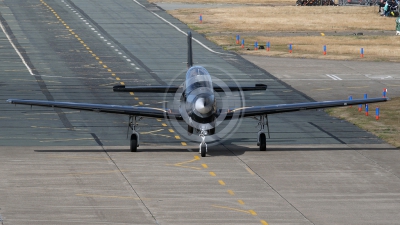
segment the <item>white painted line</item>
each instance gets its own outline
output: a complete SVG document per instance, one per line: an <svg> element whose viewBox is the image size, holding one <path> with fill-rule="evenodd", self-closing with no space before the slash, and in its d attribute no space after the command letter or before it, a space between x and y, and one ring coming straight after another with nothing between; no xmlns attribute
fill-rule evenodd
<svg viewBox="0 0 400 225"><path fill-rule="evenodd" d="M341 78L335 75L330 75L334 77L338 80L343 80Z"/></svg>
<svg viewBox="0 0 400 225"><path fill-rule="evenodd" d="M105 42L108 40L104 39Z"/></svg>
<svg viewBox="0 0 400 225"><path fill-rule="evenodd" d="M112 48L114 48L114 46L109 46Z"/></svg>
<svg viewBox="0 0 400 225"><path fill-rule="evenodd" d="M334 80L343 80L339 77L334 75L326 74L326 76L327 76Z"/></svg>
<svg viewBox="0 0 400 225"><path fill-rule="evenodd" d="M123 54L120 52L118 52L118 54Z"/></svg>
<svg viewBox="0 0 400 225"><path fill-rule="evenodd" d="M125 59L129 62L132 60L129 59Z"/></svg>
<svg viewBox="0 0 400 225"><path fill-rule="evenodd" d="M91 30L95 30L95 28L91 28Z"/></svg>
<svg viewBox="0 0 400 225"><path fill-rule="evenodd" d="M135 69L139 70L141 68L136 67Z"/></svg>
<svg viewBox="0 0 400 225"><path fill-rule="evenodd" d="M125 58L127 58L127 56L122 56Z"/></svg>
<svg viewBox="0 0 400 225"><path fill-rule="evenodd" d="M162 17L153 12L149 11L150 12L154 15L162 20L183 34L187 36L187 33L183 31L173 24ZM217 52L211 49L207 46L198 40L194 38L192 38L193 40L209 51L216 54L227 55L234 56L231 54L219 52ZM132 0L136 3L142 7L146 9L146 7L138 2L137 0Z"/></svg>
<svg viewBox="0 0 400 225"><path fill-rule="evenodd" d="M25 65L28 70L30 74L31 75L35 75L31 69L27 64L25 60L14 44L5 30L4 27L0 21L0 25L3 32L6 36L12 46L22 61L24 65Z"/></svg>
<svg viewBox="0 0 400 225"><path fill-rule="evenodd" d="M115 49L115 51L120 51L117 49Z"/></svg>
<svg viewBox="0 0 400 225"><path fill-rule="evenodd" d="M111 45L111 43L109 42L106 44Z"/></svg>
<svg viewBox="0 0 400 225"><path fill-rule="evenodd" d="M104 39L104 37L102 36L99 37L102 39Z"/></svg>
<svg viewBox="0 0 400 225"><path fill-rule="evenodd" d="M130 64L133 66L135 66L135 64L133 63Z"/></svg>

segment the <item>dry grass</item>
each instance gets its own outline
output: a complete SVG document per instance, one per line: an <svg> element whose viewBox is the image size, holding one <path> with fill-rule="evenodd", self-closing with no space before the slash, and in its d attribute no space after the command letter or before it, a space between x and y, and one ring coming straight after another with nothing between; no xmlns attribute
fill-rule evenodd
<svg viewBox="0 0 400 225"><path fill-rule="evenodd" d="M275 7L261 6L256 7L252 6L246 7L214 8L183 9L168 11L173 15L185 23L191 25L195 25L200 28L202 33L223 32L245 32L298 31L316 31L320 32L333 31L375 30L394 30L395 26L395 18L389 18L379 17L376 7L344 7L322 6L307 7L289 6L277 6ZM199 24L199 14L203 14L203 24Z"/></svg>
<svg viewBox="0 0 400 225"><path fill-rule="evenodd" d="M387 103L376 104L372 104L369 106L370 110L370 116L366 116L360 115L361 113L357 111L357 107L349 108L350 107L334 108L327 110L329 114L338 118L345 119L350 122L358 126L363 129L368 131L376 135L387 142L397 147L400 147L400 113L397 111L400 107L400 98L394 98ZM375 110L376 106L380 108L380 119L375 121Z"/></svg>
<svg viewBox="0 0 400 225"><path fill-rule="evenodd" d="M149 2L155 3L159 2L176 3L183 3L194 4L192 3L199 4L211 4L209 3L218 4L237 4L256 5L271 5L269 4L278 5L295 5L295 1L291 0L229 0L231 1L223 0L195 0L197 1L189 0L149 0Z"/></svg>
<svg viewBox="0 0 400 225"><path fill-rule="evenodd" d="M400 52L400 38L395 36L378 35L380 31L395 30L395 18L385 18L378 15L376 7L331 7L327 6L315 7L278 6L274 7L262 6L257 7L247 6L245 7L211 8L187 9L168 11L174 16L190 26L194 30L205 35L211 40L229 50L238 51L245 54L266 55L284 57L295 57L341 59L351 60L360 59L360 48L364 48L365 56L363 60L384 61L392 61L399 62L398 52ZM270 52L262 51L244 51L235 44L236 34L241 34L241 38L245 39L247 48L254 49L253 44L257 40L260 45L265 45L265 42L270 41L272 47ZM374 31L374 35L355 36L351 34L361 32L367 32ZM293 43L293 54L288 54L288 43ZM322 55L323 45L327 45L328 52L326 56ZM203 23L199 24L199 14L203 14ZM324 36L320 33L329 33ZM296 37L296 32L300 33Z"/></svg>
<svg viewBox="0 0 400 225"><path fill-rule="evenodd" d="M209 36L208 38L219 45L223 46L228 50L238 51L240 53L248 54L287 57L316 58L325 59L348 60L361 59L360 54L360 49L364 47L364 56L363 60L384 61L388 61L399 62L399 49L394 43L399 43L399 38L395 36L347 36L343 37L327 36L321 36L281 37L249 36L241 37L246 40L245 49L240 48L240 46L235 44L235 37L229 36ZM255 41L265 46L268 41L271 43L270 51L262 50L254 51L254 43ZM292 42L293 54L288 54L288 44ZM327 51L327 55L323 55L323 46L326 45ZM246 50L247 48L251 51Z"/></svg>

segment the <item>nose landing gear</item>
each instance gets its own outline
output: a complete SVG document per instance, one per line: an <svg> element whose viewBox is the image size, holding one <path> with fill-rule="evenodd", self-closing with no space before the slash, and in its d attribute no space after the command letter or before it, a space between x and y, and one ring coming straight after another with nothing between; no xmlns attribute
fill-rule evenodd
<svg viewBox="0 0 400 225"><path fill-rule="evenodd" d="M200 134L199 135L202 139L202 141L199 146L200 150L199 148L199 152L201 155L201 157L205 157L207 152L207 145L205 141L205 138L207 134L207 131L201 130Z"/></svg>

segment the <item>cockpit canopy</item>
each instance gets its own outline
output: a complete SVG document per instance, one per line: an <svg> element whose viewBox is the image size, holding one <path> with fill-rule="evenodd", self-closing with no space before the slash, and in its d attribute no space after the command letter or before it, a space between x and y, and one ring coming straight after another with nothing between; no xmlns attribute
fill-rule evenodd
<svg viewBox="0 0 400 225"><path fill-rule="evenodd" d="M186 74L186 93L189 93L198 88L202 87L206 87L211 89L213 88L212 83L211 77L207 70L204 67L200 66L194 66L190 68L189 69Z"/></svg>

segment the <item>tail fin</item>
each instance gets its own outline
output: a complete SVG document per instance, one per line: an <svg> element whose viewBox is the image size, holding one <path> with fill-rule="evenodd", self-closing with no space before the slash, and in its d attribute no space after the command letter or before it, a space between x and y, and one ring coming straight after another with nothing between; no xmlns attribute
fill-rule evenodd
<svg viewBox="0 0 400 225"><path fill-rule="evenodd" d="M189 68L193 66L193 61L192 44L192 35L190 31L189 30L187 37L188 50L187 55L188 53L187 58L188 56L187 61L187 67Z"/></svg>

